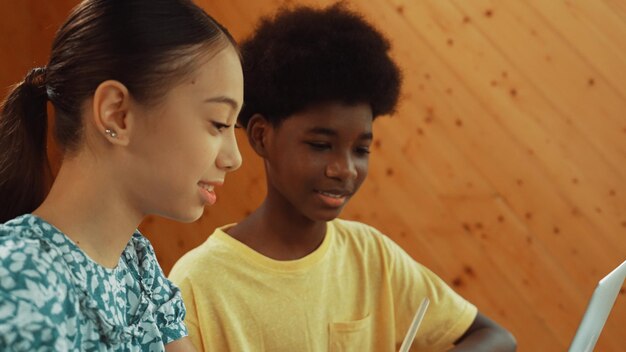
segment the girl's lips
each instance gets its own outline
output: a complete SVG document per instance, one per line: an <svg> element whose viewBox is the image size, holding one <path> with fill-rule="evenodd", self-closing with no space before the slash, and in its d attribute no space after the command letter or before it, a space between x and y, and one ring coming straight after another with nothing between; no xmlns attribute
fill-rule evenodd
<svg viewBox="0 0 626 352"><path fill-rule="evenodd" d="M207 203L211 205L215 204L217 200L217 196L214 191L210 191L203 187L199 187L201 196L205 203Z"/></svg>
<svg viewBox="0 0 626 352"><path fill-rule="evenodd" d="M217 200L217 196L215 192L214 193L214 188L217 184L217 186L221 185L221 181L220 183L214 182L204 182L202 181L198 183L200 194L205 203L207 203L211 205L215 204Z"/></svg>

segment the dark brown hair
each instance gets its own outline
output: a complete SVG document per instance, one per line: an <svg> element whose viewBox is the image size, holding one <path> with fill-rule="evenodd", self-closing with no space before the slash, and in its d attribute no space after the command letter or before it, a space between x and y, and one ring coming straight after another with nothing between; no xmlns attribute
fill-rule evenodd
<svg viewBox="0 0 626 352"><path fill-rule="evenodd" d="M214 46L236 45L227 30L189 0L86 0L77 6L57 33L52 46L50 60L47 66L31 70L20 84L15 86L1 106L0 125L0 223L32 211L41 204L48 191L46 176L49 172L46 150L47 118L47 101L51 102L55 112L55 125L54 136L64 153L75 151L80 144L83 130L81 111L84 102L91 97L100 83L107 80L117 80L126 86L134 99L145 104L154 103L195 68L195 58Z"/></svg>

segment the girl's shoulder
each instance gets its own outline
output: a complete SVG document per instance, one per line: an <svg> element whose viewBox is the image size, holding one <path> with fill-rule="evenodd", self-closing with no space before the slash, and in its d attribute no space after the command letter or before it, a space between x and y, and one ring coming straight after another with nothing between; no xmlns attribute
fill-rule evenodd
<svg viewBox="0 0 626 352"><path fill-rule="evenodd" d="M132 236L123 253L124 258L127 263L135 265L141 268L148 269L152 266L152 262L156 260L156 256L155 251L149 239L142 234L137 230Z"/></svg>
<svg viewBox="0 0 626 352"><path fill-rule="evenodd" d="M43 230L40 222L36 216L29 214L25 214L10 220L0 225L0 241L4 242L22 238L31 237L39 231Z"/></svg>
<svg viewBox="0 0 626 352"><path fill-rule="evenodd" d="M137 230L133 235L123 253L123 258L130 273L137 281L140 281L145 288L161 284L166 284L164 281L165 276L159 264L153 247L148 238L143 235Z"/></svg>
<svg viewBox="0 0 626 352"><path fill-rule="evenodd" d="M67 268L61 254L46 235L45 231L53 231L35 217L31 215L24 215L0 225L0 292L5 299L9 297L18 301L42 301L46 299L53 299L69 285L70 278L67 274Z"/></svg>
<svg viewBox="0 0 626 352"><path fill-rule="evenodd" d="M55 250L53 230L52 226L31 215L23 215L0 225L0 268L12 268L13 271L17 271L28 264L37 264L43 266L47 269L56 261L60 259L61 253Z"/></svg>

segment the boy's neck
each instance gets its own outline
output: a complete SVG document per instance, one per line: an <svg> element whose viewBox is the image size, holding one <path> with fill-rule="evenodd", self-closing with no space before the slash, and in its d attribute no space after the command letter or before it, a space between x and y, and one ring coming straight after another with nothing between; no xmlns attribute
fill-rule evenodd
<svg viewBox="0 0 626 352"><path fill-rule="evenodd" d="M294 214L293 209L286 209L273 205L267 200L249 216L232 228L227 231L229 235L265 256L278 260L293 260L301 258L311 253L321 245L326 233L326 221L314 221L299 214Z"/></svg>

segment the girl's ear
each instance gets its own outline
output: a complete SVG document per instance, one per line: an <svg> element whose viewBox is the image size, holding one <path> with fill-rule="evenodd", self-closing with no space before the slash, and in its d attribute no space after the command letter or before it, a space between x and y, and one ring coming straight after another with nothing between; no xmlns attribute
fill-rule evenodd
<svg viewBox="0 0 626 352"><path fill-rule="evenodd" d="M257 113L252 116L248 122L246 130L247 136L250 144L257 154L265 159L267 155L267 150L266 148L268 140L268 137L271 131L272 127L271 123L262 115Z"/></svg>
<svg viewBox="0 0 626 352"><path fill-rule="evenodd" d="M93 95L93 108L92 115L94 124L103 137L112 144L126 146L129 142L130 132L132 124L129 108L130 104L130 95L128 90L120 81L108 80L99 85Z"/></svg>

